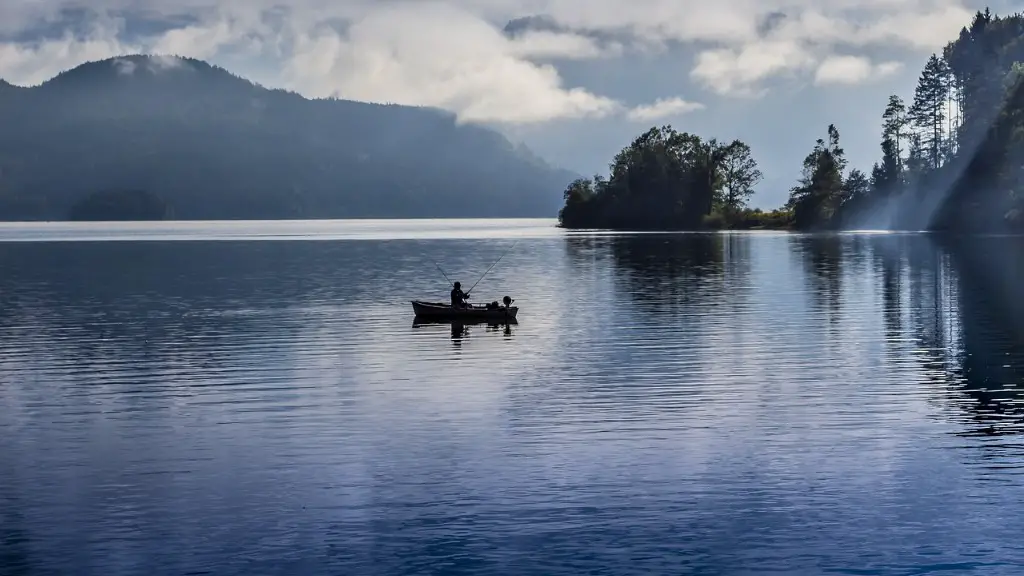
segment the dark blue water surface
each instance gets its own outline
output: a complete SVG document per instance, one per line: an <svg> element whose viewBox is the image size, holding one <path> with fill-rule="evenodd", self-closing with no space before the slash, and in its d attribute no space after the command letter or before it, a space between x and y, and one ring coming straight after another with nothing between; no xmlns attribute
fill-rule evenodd
<svg viewBox="0 0 1024 576"><path fill-rule="evenodd" d="M545 221L366 222L34 225L0 225L0 321L0 574L148 575L361 574L1023 574L1024 406L1024 240L1013 238L942 239L900 234L564 234ZM433 262L467 286L508 249L512 249L473 292L478 301L510 294L521 308L518 326L414 326L410 299L446 300L449 287Z"/></svg>

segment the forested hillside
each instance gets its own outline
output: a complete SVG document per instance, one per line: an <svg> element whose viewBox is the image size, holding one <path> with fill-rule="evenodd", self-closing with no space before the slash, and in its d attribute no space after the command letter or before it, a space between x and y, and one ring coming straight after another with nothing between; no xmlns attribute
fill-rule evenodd
<svg viewBox="0 0 1024 576"><path fill-rule="evenodd" d="M559 208L559 191L576 175L550 167L527 150L516 147L496 131L457 123L452 115L437 110L336 100L310 100L293 93L267 89L198 60L134 56L89 63L61 74L40 86L25 88L0 82L0 219L68 219L72 207L93 195L138 190L166 204L169 212L179 219L550 216Z"/></svg>
<svg viewBox="0 0 1024 576"><path fill-rule="evenodd" d="M863 228L965 232L999 232L1024 230L1024 14L1000 18L987 11L977 13L968 27L939 54L933 54L924 65L914 94L906 98L892 94L879 118L881 159L868 172L848 165L837 125L828 125L805 158L801 175L784 207L772 212L752 211L745 206L761 177L752 150L741 142L723 143L667 128L653 128L633 141L612 162L611 175L578 180L565 189L561 223L567 227L664 228L671 229L777 227L816 230Z"/></svg>
<svg viewBox="0 0 1024 576"><path fill-rule="evenodd" d="M800 228L868 227L913 230L927 229L966 232L994 232L1019 230L1024 224L1024 107L1024 16L997 17L987 10L976 14L971 23L938 54L933 54L923 67L915 93L905 98L893 94L880 117L882 158L872 169L869 182L853 171L845 175L835 170L842 154L808 158L807 174L818 180L795 189L791 203Z"/></svg>

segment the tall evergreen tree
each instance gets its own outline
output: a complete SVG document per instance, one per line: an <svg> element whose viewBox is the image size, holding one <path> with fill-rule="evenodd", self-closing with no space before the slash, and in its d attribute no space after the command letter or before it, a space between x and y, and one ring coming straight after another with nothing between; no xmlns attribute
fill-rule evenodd
<svg viewBox="0 0 1024 576"><path fill-rule="evenodd" d="M883 139L888 139L892 140L895 146L894 150L897 161L902 165L902 143L905 137L909 122L907 115L907 109L903 99L896 95L891 95L883 114Z"/></svg>
<svg viewBox="0 0 1024 576"><path fill-rule="evenodd" d="M909 112L910 117L921 136L922 145L929 151L929 168L936 169L942 164L944 145L946 109L948 93L948 80L949 70L944 61L935 54L932 54L925 66L919 79L912 105Z"/></svg>
<svg viewBox="0 0 1024 576"><path fill-rule="evenodd" d="M897 154L895 141L890 138L883 138L881 146L883 153L882 161L874 165L871 177L871 187L879 197L890 196L898 193L902 188L903 171L902 160Z"/></svg>

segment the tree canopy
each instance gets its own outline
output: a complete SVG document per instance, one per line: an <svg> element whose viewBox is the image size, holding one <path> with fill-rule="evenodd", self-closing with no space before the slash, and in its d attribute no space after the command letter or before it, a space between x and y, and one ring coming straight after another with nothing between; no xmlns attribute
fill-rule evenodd
<svg viewBox="0 0 1024 576"><path fill-rule="evenodd" d="M617 154L610 165L608 176L598 175L573 181L564 192L565 205L559 215L561 225L571 228L696 229L711 225L715 217L736 225L752 212L744 209L762 176L749 146L738 140L726 143L675 130L672 126L651 127Z"/></svg>

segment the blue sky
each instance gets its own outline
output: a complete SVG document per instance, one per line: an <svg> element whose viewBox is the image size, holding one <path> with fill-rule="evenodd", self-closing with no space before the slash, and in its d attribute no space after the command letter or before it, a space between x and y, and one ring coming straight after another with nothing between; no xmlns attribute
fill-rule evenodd
<svg viewBox="0 0 1024 576"><path fill-rule="evenodd" d="M311 97L325 96L438 107L453 111L462 121L485 123L526 144L553 163L584 173L604 172L611 156L645 128L666 123L701 136L745 140L751 145L766 177L752 203L769 208L784 202L805 154L830 123L836 123L853 166L868 170L878 154L881 111L890 92L910 99L919 70L930 53L941 50L984 4L963 0L552 0L295 0L285 7L273 0L112 0L66 1L5 0L0 6L0 78L30 86L85 61L141 51L203 58L268 86L291 89ZM1018 9L1020 5L1003 2L989 4L1000 14ZM506 29L509 21L532 16L541 17Z"/></svg>

